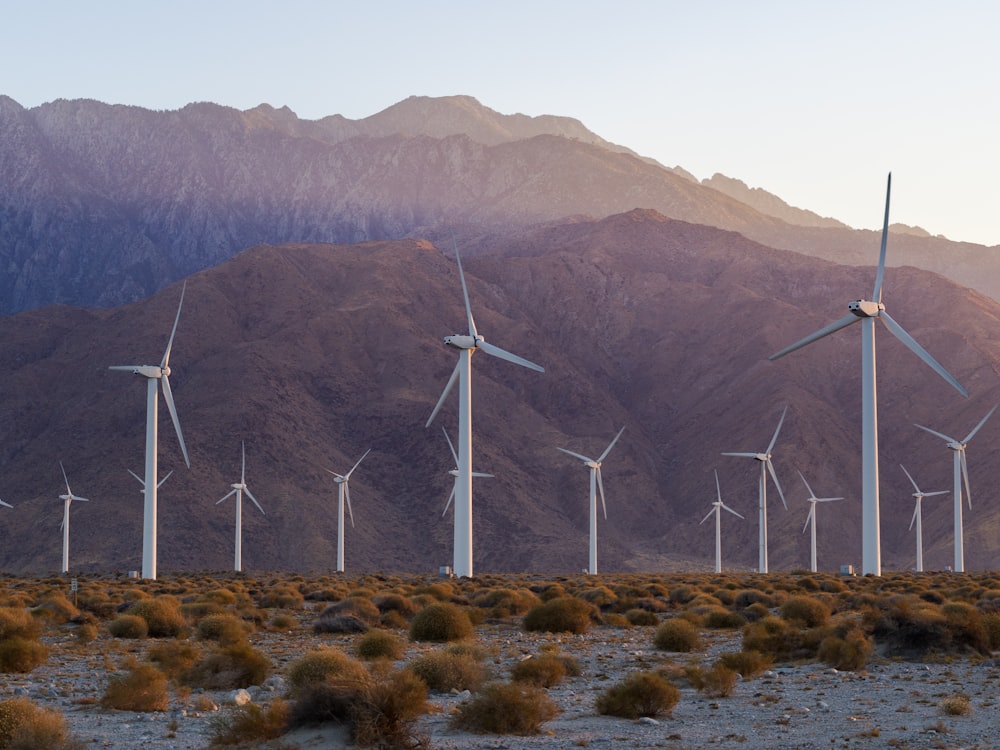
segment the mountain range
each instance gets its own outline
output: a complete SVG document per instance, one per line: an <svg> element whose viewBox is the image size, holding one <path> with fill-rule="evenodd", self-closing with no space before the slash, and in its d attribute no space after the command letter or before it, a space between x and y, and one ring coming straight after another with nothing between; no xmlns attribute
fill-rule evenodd
<svg viewBox="0 0 1000 750"><path fill-rule="evenodd" d="M0 234L6 316L0 319L0 496L16 509L0 509L0 570L53 571L59 563L63 460L74 490L92 501L72 506L71 566L82 570L139 568L142 489L126 470L141 471L145 404L140 379L107 367L160 361L184 278L188 288L171 359L173 389L193 465L185 470L171 428L161 419L161 471L175 470L160 491L160 569L226 568L232 560L233 508L214 504L238 477L241 440L247 445L247 482L267 513L244 509L244 564L257 569L330 570L335 555L335 487L325 469L344 472L370 447L373 451L351 479L356 528L347 530L347 570L429 571L451 561L451 518L441 516L451 485L452 460L440 427L456 432L456 404L450 400L432 428L423 427L456 361L440 339L467 326L452 246L461 247L476 324L488 340L546 366L542 375L487 357L473 358L475 469L497 475L474 484L475 561L477 571L576 572L587 562L587 471L555 448L597 454L623 425L626 431L604 465L609 520L599 522L599 567L606 571L709 569L714 555L714 529L698 525L715 498L713 468L719 471L724 499L748 519L724 519L724 564L749 569L757 558L756 474L751 464L719 453L764 449L786 404L790 410L774 454L790 510L770 492L771 569L803 568L809 559L801 469L817 493L848 498L818 511L821 568L860 563L860 336L852 328L774 363L766 356L842 315L847 302L870 294L879 235L850 229L718 175L704 183L601 140L572 119L500 116L467 97L410 99L366 120L300 121L292 112L262 106L246 113L202 103L172 113L65 100L29 110L0 97L0 175L6 188ZM951 488L951 453L913 422L961 437L998 401L999 352L993 336L1000 310L988 287L993 250L905 231L890 237L886 289L891 314L971 391L964 400L892 338L878 334L884 567L902 569L913 565L912 489L897 464L905 463L925 491ZM966 511L967 567L992 568L1000 551L996 422L988 423L968 449L974 508ZM951 563L951 499L924 505L925 561L930 569ZM981 291L913 265L922 248L967 258ZM781 248L799 236L807 253Z"/></svg>

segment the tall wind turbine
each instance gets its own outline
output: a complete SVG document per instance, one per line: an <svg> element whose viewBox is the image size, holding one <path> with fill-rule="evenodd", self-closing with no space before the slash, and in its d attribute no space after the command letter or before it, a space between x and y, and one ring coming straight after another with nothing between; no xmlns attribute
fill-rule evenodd
<svg viewBox="0 0 1000 750"><path fill-rule="evenodd" d="M342 475L327 469L325 470L334 476L334 480L338 487L338 535L337 558L337 572L344 572L344 511L345 499L352 526L354 527L353 513L351 508L349 490L349 480L354 471L371 451L370 447L365 453L347 473Z"/></svg>
<svg viewBox="0 0 1000 750"><path fill-rule="evenodd" d="M186 281L183 286L176 317L166 349L159 365L112 366L108 369L128 372L145 377L147 381L147 409L145 455L144 506L142 570L143 579L155 580L157 576L157 463L158 404L157 381L161 384L163 395L173 423L186 465L190 468L190 463L180 426L169 382L169 359L186 289Z"/></svg>
<svg viewBox="0 0 1000 750"><path fill-rule="evenodd" d="M242 498L244 491L263 515L264 511L247 486L245 479L245 442L241 441L242 462L241 467L241 478L239 483L231 484L231 491L215 503L219 504L231 496L236 494L236 520L235 543L234 571L242 573Z"/></svg>
<svg viewBox="0 0 1000 750"><path fill-rule="evenodd" d="M775 360L845 327L860 321L862 334L861 378L862 388L862 567L864 574L881 575L876 384L875 321L880 320L888 330L937 373L964 396L969 395L952 375L941 365L887 313L882 298L882 291L888 231L891 178L891 172L887 184L884 220L879 261L871 300L857 299L848 304L849 314L769 357Z"/></svg>
<svg viewBox="0 0 1000 750"><path fill-rule="evenodd" d="M60 499L64 501L64 507L63 520L60 526L63 533L63 541L62 564L61 573L67 573L69 569L69 551L70 505L75 500L89 502L87 498L75 495L71 491L66 473L61 460L60 465L66 486L66 494L60 495Z"/></svg>
<svg viewBox="0 0 1000 750"><path fill-rule="evenodd" d="M766 450L762 453L750 452L723 452L725 456L747 457L757 460L760 466L759 473L759 559L758 572L763 573L768 573L766 489L767 476L769 472L784 506L787 511L787 505L771 459L773 449L787 413L787 405L783 411L777 427Z"/></svg>
<svg viewBox="0 0 1000 750"><path fill-rule="evenodd" d="M962 485L964 480L966 498L971 510L971 497L966 456L966 446L1000 405L995 405L963 440L959 441L944 434L918 424L915 426L944 440L947 448L953 452L954 482L953 489L954 501L954 572L964 572L964 561L962 491Z"/></svg>
<svg viewBox="0 0 1000 750"><path fill-rule="evenodd" d="M923 572L922 527L922 499L929 496L934 496L947 494L947 490L931 492L922 492L911 475L901 463L900 466L909 479L915 490L913 494L915 501L914 513L911 519L909 529L913 529L915 522L916 526L916 572Z"/></svg>
<svg viewBox="0 0 1000 750"><path fill-rule="evenodd" d="M471 361L473 353L479 351L539 372L545 372L542 367L485 341L476 328L472 313L466 284L457 247L455 253L461 283L469 330L468 334L457 334L444 337L444 344L459 351L459 360L425 426L431 424L457 380L459 384L458 474L456 478L455 491L453 572L458 577L473 577L472 502L472 412L471 389Z"/></svg>
<svg viewBox="0 0 1000 750"><path fill-rule="evenodd" d="M455 480L452 485L452 489L442 515L443 518L454 499L456 492L456 487L458 483L458 457L446 429L442 428L444 434L448 443L451 453L455 461L455 467L448 472ZM477 478L493 478L494 474L479 472L472 472L472 477Z"/></svg>
<svg viewBox="0 0 1000 750"><path fill-rule="evenodd" d="M803 474L799 470L799 474L809 493L809 497L805 500L810 503L810 509L803 530L803 534L811 523L811 543L810 568L811 572L817 572L817 553L816 530L816 504L820 502L830 502L842 500L844 497L838 497L818 498L806 480Z"/></svg>
<svg viewBox="0 0 1000 750"><path fill-rule="evenodd" d="M721 554L721 511L725 510L743 519L745 518L739 513L725 504L721 497L721 491L717 471L715 471L715 479L717 487L717 501L712 503L713 509L701 520L700 525L706 522L714 513L716 517L715 523L716 533L715 573L722 573Z"/></svg>
<svg viewBox="0 0 1000 750"><path fill-rule="evenodd" d="M624 425L602 454L596 459L589 458L581 454L562 448L557 449L563 452L581 460L589 470L590 477L589 504L590 533L589 544L589 561L588 574L597 575L597 508L596 501L598 488L600 493L601 504L605 520L607 519L604 490L600 467L625 429Z"/></svg>

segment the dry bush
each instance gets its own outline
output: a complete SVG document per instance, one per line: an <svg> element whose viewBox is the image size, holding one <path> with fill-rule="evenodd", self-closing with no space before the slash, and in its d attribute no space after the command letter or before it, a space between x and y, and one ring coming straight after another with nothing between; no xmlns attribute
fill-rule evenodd
<svg viewBox="0 0 1000 750"><path fill-rule="evenodd" d="M721 606L710 608L703 613L702 621L705 628L716 630L719 629L732 629L739 628L746 624L746 618L742 615L738 613Z"/></svg>
<svg viewBox="0 0 1000 750"><path fill-rule="evenodd" d="M168 710L169 698L166 676L152 665L131 663L124 675L112 675L101 700L101 705L106 708L139 712L162 712Z"/></svg>
<svg viewBox="0 0 1000 750"><path fill-rule="evenodd" d="M42 624L25 609L12 607L0 607L0 640L17 637L28 640L34 640L40 636L42 629Z"/></svg>
<svg viewBox="0 0 1000 750"><path fill-rule="evenodd" d="M465 610L454 604L442 602L427 606L418 612L411 621L409 636L413 641L424 642L446 642L460 640L471 637L474 631L472 624Z"/></svg>
<svg viewBox="0 0 1000 750"><path fill-rule="evenodd" d="M271 672L271 663L268 657L245 642L239 642L220 646L205 655L183 675L182 681L185 685L211 690L226 690L242 688L261 684Z"/></svg>
<svg viewBox="0 0 1000 750"><path fill-rule="evenodd" d="M477 690L487 677L486 669L474 656L467 653L454 653L446 651L434 651L407 662L406 667L424 682L429 689L441 692L447 692L453 690Z"/></svg>
<svg viewBox="0 0 1000 750"><path fill-rule="evenodd" d="M524 629L529 632L571 633L580 634L587 632L596 613L594 605L572 596L564 596L546 600L532 608L525 616L523 622Z"/></svg>
<svg viewBox="0 0 1000 750"><path fill-rule="evenodd" d="M214 718L212 722L213 729L212 746L243 745L278 738L287 731L291 714L289 704L281 698L275 698L267 707L252 702L236 708L227 714Z"/></svg>
<svg viewBox="0 0 1000 750"><path fill-rule="evenodd" d="M864 668L874 650L874 643L855 621L843 621L834 627L833 631L821 641L817 654L817 658L825 663L838 669L856 671Z"/></svg>
<svg viewBox="0 0 1000 750"><path fill-rule="evenodd" d="M719 655L719 662L735 671L745 679L751 679L769 668L773 662L772 656L753 649L736 652L729 652Z"/></svg>
<svg viewBox="0 0 1000 750"><path fill-rule="evenodd" d="M906 658L921 658L929 654L942 654L975 652L989 654L989 635L979 612L970 606L952 602L942 607L918 597L903 595L889 597L876 602L878 608L865 613L865 620L876 640L882 647L886 656L900 656Z"/></svg>
<svg viewBox="0 0 1000 750"><path fill-rule="evenodd" d="M58 711L46 709L35 704L27 698L18 697L0 701L0 747L4 750L79 750L85 746L81 741L68 734L64 718Z"/></svg>
<svg viewBox="0 0 1000 750"><path fill-rule="evenodd" d="M830 609L825 601L811 596L791 596L780 607L781 617L802 627L814 628L824 625L828 622L830 615Z"/></svg>
<svg viewBox="0 0 1000 750"><path fill-rule="evenodd" d="M383 616L391 612L397 613L405 619L408 619L416 613L417 609L416 605L409 598L397 593L390 592L377 595L372 598L372 602Z"/></svg>
<svg viewBox="0 0 1000 750"><path fill-rule="evenodd" d="M355 634L367 632L370 628L369 624L357 616L350 614L325 613L324 611L313 624L313 631L318 634Z"/></svg>
<svg viewBox="0 0 1000 750"><path fill-rule="evenodd" d="M982 622L988 638L990 651L996 651L1000 650L1000 612L990 612L983 615Z"/></svg>
<svg viewBox="0 0 1000 750"><path fill-rule="evenodd" d="M378 607L369 598L358 596L351 596L343 600L327 606L320 614L320 619L328 619L338 616L347 615L355 617L368 625L372 625L378 622L381 613Z"/></svg>
<svg viewBox="0 0 1000 750"><path fill-rule="evenodd" d="M689 652L699 649L702 643L699 629L693 624L684 618L675 618L665 621L658 627L654 635L653 644L659 650L671 652Z"/></svg>
<svg viewBox="0 0 1000 750"><path fill-rule="evenodd" d="M618 600L618 596L609 588L605 586L598 586L577 592L576 596L581 599L592 604L601 609L609 607L615 604Z"/></svg>
<svg viewBox="0 0 1000 750"><path fill-rule="evenodd" d="M181 613L187 620L197 622L203 618L212 615L227 614L227 609L222 605L215 602L198 600L200 601L187 602L181 603L180 608Z"/></svg>
<svg viewBox="0 0 1000 750"><path fill-rule="evenodd" d="M98 618L104 620L110 619L115 616L117 608L117 603L111 599L107 592L100 590L84 590L79 593L77 603L79 609L91 613Z"/></svg>
<svg viewBox="0 0 1000 750"><path fill-rule="evenodd" d="M326 682L335 681L358 683L367 681L370 675L364 665L341 651L331 648L323 648L305 654L289 666L287 679L291 695L294 699L301 692Z"/></svg>
<svg viewBox="0 0 1000 750"><path fill-rule="evenodd" d="M652 626L658 625L660 621L658 616L653 612L646 609L638 608L633 608L626 611L624 615L625 619L630 625L639 627Z"/></svg>
<svg viewBox="0 0 1000 750"><path fill-rule="evenodd" d="M502 618L524 614L540 602L540 598L528 589L492 588L478 591L472 596L471 601L474 606L489 610L491 617Z"/></svg>
<svg viewBox="0 0 1000 750"><path fill-rule="evenodd" d="M207 615L200 620L197 625L198 634L202 639L214 641L224 644L229 644L239 642L245 639L248 633L248 627L244 621L232 614L224 613Z"/></svg>
<svg viewBox="0 0 1000 750"><path fill-rule="evenodd" d="M304 606L305 600L298 588L291 585L281 585L273 587L261 596L257 603L259 607L270 609L274 608L283 609L299 609Z"/></svg>
<svg viewBox="0 0 1000 750"><path fill-rule="evenodd" d="M949 716L967 716L971 714L972 708L969 696L961 693L955 695L946 697L940 702L939 706L942 713Z"/></svg>
<svg viewBox="0 0 1000 750"><path fill-rule="evenodd" d="M634 672L610 687L597 697L596 708L599 714L634 719L641 717L654 717L661 714L670 714L678 701L680 694L678 689L658 673L650 671Z"/></svg>
<svg viewBox="0 0 1000 750"><path fill-rule="evenodd" d="M355 651L358 657L367 660L384 659L397 660L403 657L407 646L399 637L392 633L384 630L373 630L360 637L355 645Z"/></svg>
<svg viewBox="0 0 1000 750"><path fill-rule="evenodd" d="M555 654L542 654L517 662L511 669L511 681L525 683L545 688L551 687L562 682L567 674L566 662Z"/></svg>
<svg viewBox="0 0 1000 750"><path fill-rule="evenodd" d="M772 616L768 616L747 626L743 636L743 650L754 650L771 655L773 659L780 661L815 658L821 639L826 635L825 630L819 628L803 630L788 620Z"/></svg>
<svg viewBox="0 0 1000 750"><path fill-rule="evenodd" d="M515 734L519 735L538 734L541 724L555 717L559 711L543 689L515 683L494 683L487 686L471 700L460 705L450 721L452 728L482 734Z"/></svg>
<svg viewBox="0 0 1000 750"><path fill-rule="evenodd" d="M372 678L357 695L351 710L352 736L355 744L363 747L394 748L412 748L426 745L423 739L414 735L414 725L419 716L427 711L427 686L413 674L405 670L376 670Z"/></svg>
<svg viewBox="0 0 1000 750"><path fill-rule="evenodd" d="M65 596L62 592L50 592L44 596L34 608L32 612L55 624L63 624L79 615L79 611Z"/></svg>
<svg viewBox="0 0 1000 750"><path fill-rule="evenodd" d="M140 617L146 621L149 636L155 638L174 638L180 636L186 632L187 624L181 612L179 602L171 595L162 595L154 598L140 600L136 602L127 610L127 614Z"/></svg>
<svg viewBox="0 0 1000 750"><path fill-rule="evenodd" d="M127 614L123 614L111 621L108 625L108 631L113 637L125 639L143 639L147 637L148 633L148 626L145 619L137 615Z"/></svg>
<svg viewBox="0 0 1000 750"><path fill-rule="evenodd" d="M727 697L731 695L738 680L738 672L718 660L711 668L702 672L700 682L695 688L708 697L715 698Z"/></svg>
<svg viewBox="0 0 1000 750"><path fill-rule="evenodd" d="M170 679L175 680L179 679L198 662L202 655L202 651L195 645L185 641L171 640L158 643L150 648L147 655L148 659L162 672Z"/></svg>

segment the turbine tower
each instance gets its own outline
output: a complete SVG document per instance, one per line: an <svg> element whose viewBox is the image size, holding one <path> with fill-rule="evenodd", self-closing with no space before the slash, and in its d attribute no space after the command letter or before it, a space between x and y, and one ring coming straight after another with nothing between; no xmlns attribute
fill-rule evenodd
<svg viewBox="0 0 1000 750"><path fill-rule="evenodd" d="M342 475L327 469L325 470L334 476L334 480L338 487L338 534L337 557L337 572L344 572L344 511L345 499L352 526L354 527L353 513L351 508L349 490L349 480L354 471L371 451L370 447L365 453L347 473Z"/></svg>
<svg viewBox="0 0 1000 750"><path fill-rule="evenodd" d="M596 501L598 488L600 492L601 504L605 520L607 519L604 490L601 474L601 465L625 429L624 425L602 454L596 460L563 448L557 448L563 452L581 460L589 470L590 476L589 507L589 523L590 529L588 574L597 575L597 508Z"/></svg>
<svg viewBox="0 0 1000 750"><path fill-rule="evenodd" d="M143 579L155 580L157 576L157 484L155 479L157 475L158 423L158 405L157 382L161 385L165 402L169 411L178 439L186 465L190 468L190 463L180 426L169 382L169 359L186 289L186 281L183 286L173 328L160 365L112 366L108 369L128 372L145 377L147 384L147 408L145 454L144 505L142 571Z"/></svg>
<svg viewBox="0 0 1000 750"><path fill-rule="evenodd" d="M879 261L871 300L854 300L848 304L849 314L773 355L768 359L775 360L845 327L860 321L862 334L861 368L862 372L862 567L864 574L881 575L876 381L875 320L880 320L888 330L937 373L964 396L969 395L952 375L941 365L887 313L882 298L882 291L888 231L891 178L891 172L887 184L885 209Z"/></svg>
<svg viewBox="0 0 1000 750"><path fill-rule="evenodd" d="M722 573L721 554L721 510L725 510L743 519L742 515L725 504L721 497L721 491L717 471L715 471L715 480L717 487L717 501L712 503L713 509L701 520L700 525L706 522L714 513L716 517L715 523L716 537L715 572Z"/></svg>
<svg viewBox="0 0 1000 750"><path fill-rule="evenodd" d="M809 492L809 496L806 500L810 503L810 509L802 533L811 525L811 543L810 566L811 572L817 572L817 552L816 529L816 504L820 502L830 502L843 500L843 497L839 497L817 498L815 494L800 470L799 475Z"/></svg>
<svg viewBox="0 0 1000 750"><path fill-rule="evenodd" d="M922 492L911 475L902 464L899 464L915 489L913 496L915 499L915 504L914 513L911 519L909 529L913 529L915 523L916 525L916 572L924 572L923 560L922 537L922 499L926 497L948 494L946 490L931 492Z"/></svg>
<svg viewBox="0 0 1000 750"><path fill-rule="evenodd" d="M473 318L466 284L456 244L455 254L461 283L469 330L468 334L457 334L444 337L444 344L459 351L458 362L425 426L431 424L457 380L459 384L459 408L458 463L455 490L453 573L459 577L473 577L472 500L472 415L471 386L471 360L474 353L479 351L539 372L544 372L543 368L536 364L489 343L479 334Z"/></svg>
<svg viewBox="0 0 1000 750"><path fill-rule="evenodd" d="M954 482L953 487L954 505L954 572L964 572L964 560L962 492L962 485L964 480L966 498L971 511L971 497L966 456L966 446L1000 405L995 405L963 440L959 441L944 434L918 424L915 426L944 440L947 448L953 452L953 468Z"/></svg>
<svg viewBox="0 0 1000 750"><path fill-rule="evenodd" d="M70 505L75 500L89 502L87 498L74 495L71 490L69 485L67 476L61 460L60 465L66 486L66 494L58 496L64 501L64 507L63 520L60 527L63 533L63 540L62 563L61 572L65 574L69 569L69 551Z"/></svg>
<svg viewBox="0 0 1000 750"><path fill-rule="evenodd" d="M720 454L726 456L747 457L757 460L760 466L759 473L759 557L758 572L763 573L768 573L766 492L767 476L769 472L784 506L787 511L787 505L771 459L774 446L786 415L788 407L786 406L783 411L777 427L765 452L760 453L752 452L727 452Z"/></svg>
<svg viewBox="0 0 1000 750"><path fill-rule="evenodd" d="M244 491L263 515L264 511L249 489L245 481L245 442L241 442L242 459L241 470L241 478L239 483L230 484L232 490L215 503L218 505L232 495L236 494L236 520L234 570L242 573L242 498Z"/></svg>
<svg viewBox="0 0 1000 750"><path fill-rule="evenodd" d="M442 428L444 434L448 443L450 450L455 462L455 467L448 472L454 479L452 489L442 515L442 519L451 505L456 493L456 487L458 483L458 457L446 429ZM472 472L472 477L477 478L494 478L493 474L478 472Z"/></svg>

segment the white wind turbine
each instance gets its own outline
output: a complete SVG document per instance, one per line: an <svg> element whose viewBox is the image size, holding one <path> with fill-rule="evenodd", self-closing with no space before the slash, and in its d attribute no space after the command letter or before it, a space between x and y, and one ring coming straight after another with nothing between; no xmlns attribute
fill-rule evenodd
<svg viewBox="0 0 1000 750"><path fill-rule="evenodd" d="M351 507L349 489L349 479L355 470L370 452L370 447L365 453L347 473L342 475L327 469L325 470L334 476L334 480L338 487L338 534L337 557L337 572L344 572L344 511L345 499L352 526L354 527L353 513Z"/></svg>
<svg viewBox="0 0 1000 750"><path fill-rule="evenodd" d="M75 495L71 491L66 473L61 460L60 465L66 486L66 494L58 496L64 501L64 509L63 518L60 528L63 533L62 567L60 572L67 573L69 569L69 553L70 505L75 500L89 502L87 498Z"/></svg>
<svg viewBox="0 0 1000 750"><path fill-rule="evenodd" d="M457 245L455 252L467 316L469 333L444 336L444 344L459 351L459 360L425 426L431 424L457 380L459 384L459 407L458 462L455 492L453 573L460 577L473 577L472 502L472 412L471 389L471 359L474 352L479 351L540 372L545 372L542 367L485 341L478 331L474 321Z"/></svg>
<svg viewBox="0 0 1000 750"><path fill-rule="evenodd" d="M760 466L759 473L759 557L758 572L763 573L768 573L767 532L767 515L766 496L767 474L770 473L786 511L787 505L771 459L774 446L786 415L788 407L786 406L783 411L777 427L765 452L760 453L752 452L725 452L720 455L752 458L758 461Z"/></svg>
<svg viewBox="0 0 1000 750"><path fill-rule="evenodd" d="M775 360L845 327L860 321L862 334L861 378L862 386L862 566L864 574L881 575L876 384L875 321L880 320L888 330L937 373L964 396L969 395L952 375L941 365L887 313L882 300L882 291L888 231L891 173L888 178L881 246L872 300L853 300L848 305L849 314L773 355L768 359Z"/></svg>
<svg viewBox="0 0 1000 750"><path fill-rule="evenodd" d="M931 492L922 492L911 475L902 464L899 464L915 489L913 496L915 499L915 504L914 513L911 519L909 529L913 529L915 523L916 525L916 572L923 572L922 527L922 499L929 496L934 496L947 494L947 490Z"/></svg>
<svg viewBox="0 0 1000 750"><path fill-rule="evenodd" d="M716 533L715 573L722 573L721 552L721 511L725 510L743 519L745 518L739 513L725 504L721 497L721 491L717 471L715 471L715 480L717 487L717 501L712 503L713 509L701 520L700 525L706 522L714 513L716 517L715 523Z"/></svg>
<svg viewBox="0 0 1000 750"><path fill-rule="evenodd" d="M963 440L959 441L944 434L918 424L915 426L944 440L948 449L953 451L954 483L953 488L954 504L954 572L964 572L964 561L962 491L962 485L964 480L966 498L971 510L971 497L966 456L967 445L975 435L1000 405L995 405Z"/></svg>
<svg viewBox="0 0 1000 750"><path fill-rule="evenodd" d="M168 364L173 341L176 331L186 288L186 281L183 287L173 328L160 365L112 366L108 369L130 372L145 377L147 381L147 408L145 454L144 505L142 575L144 579L155 580L157 575L157 484L155 480L157 473L157 461L158 405L157 382L161 384L165 402L171 416L186 465L190 468L190 463L177 415L168 378L171 371Z"/></svg>
<svg viewBox="0 0 1000 750"><path fill-rule="evenodd" d="M458 457L446 429L442 428L455 462L455 467L448 472L455 480L453 483L452 489L442 515L443 518L454 499L456 492L456 487L458 483ZM478 472L472 472L472 476L476 478L494 478L493 474Z"/></svg>
<svg viewBox="0 0 1000 750"><path fill-rule="evenodd" d="M234 570L242 573L242 499L244 491L261 513L266 514L247 486L245 479L245 442L241 442L241 452L242 456L241 469L241 478L239 483L230 484L232 490L215 503L220 504L229 497L236 494L236 501L235 554L234 561Z"/></svg>
<svg viewBox="0 0 1000 750"><path fill-rule="evenodd" d="M802 533L811 525L811 541L810 568L811 572L817 572L817 551L816 528L816 504L820 502L830 502L843 500L843 497L838 497L818 498L806 480L803 474L799 470L799 474L809 493L809 497L805 500L810 503L810 509Z"/></svg>
<svg viewBox="0 0 1000 750"><path fill-rule="evenodd" d="M597 575L597 491L600 491L601 506L603 511L605 520L607 519L604 488L601 473L602 464L625 429L624 425L615 437L600 456L596 459L589 458L581 454L562 448L557 449L571 456L580 459L589 470L590 479L589 502L589 525L590 529L589 544L589 559L588 574Z"/></svg>

